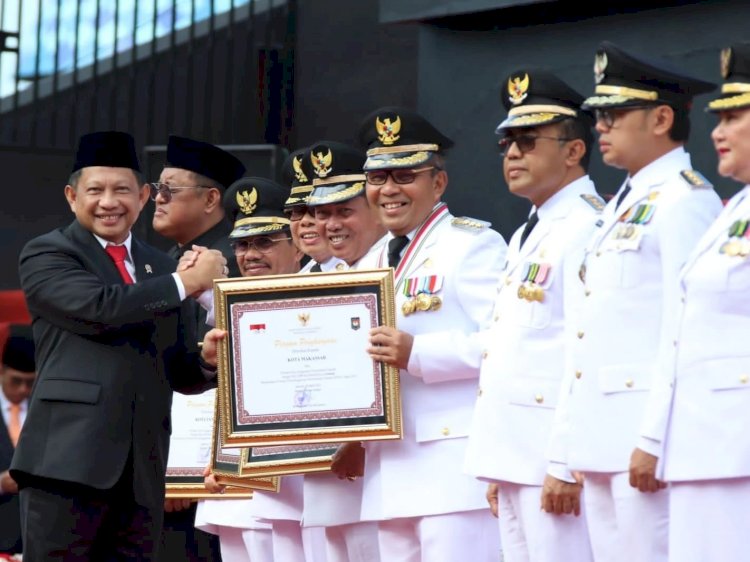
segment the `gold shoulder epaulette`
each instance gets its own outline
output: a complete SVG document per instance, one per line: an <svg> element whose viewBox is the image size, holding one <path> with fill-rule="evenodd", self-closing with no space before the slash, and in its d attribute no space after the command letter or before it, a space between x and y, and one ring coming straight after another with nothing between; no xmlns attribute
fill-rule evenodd
<svg viewBox="0 0 750 562"><path fill-rule="evenodd" d="M581 194L580 197L594 209L599 213L603 210L605 206L605 202L600 196L593 194Z"/></svg>
<svg viewBox="0 0 750 562"><path fill-rule="evenodd" d="M695 170L684 170L679 173L685 181L693 188L711 188L712 184L699 172Z"/></svg>
<svg viewBox="0 0 750 562"><path fill-rule="evenodd" d="M473 218L467 217L454 217L451 222L452 226L465 230L474 232L478 232L492 225L490 224L492 223Z"/></svg>

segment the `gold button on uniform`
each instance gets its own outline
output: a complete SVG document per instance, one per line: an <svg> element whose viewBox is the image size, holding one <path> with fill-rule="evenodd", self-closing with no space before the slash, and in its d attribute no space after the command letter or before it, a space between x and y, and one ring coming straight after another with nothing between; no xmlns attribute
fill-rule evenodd
<svg viewBox="0 0 750 562"><path fill-rule="evenodd" d="M742 375L741 375L739 379L742 384L747 384L750 379L750 377L747 376L749 375L744 374Z"/></svg>
<svg viewBox="0 0 750 562"><path fill-rule="evenodd" d="M496 314L494 317L494 321L497 322L498 322L500 317L499 314Z"/></svg>
<svg viewBox="0 0 750 562"><path fill-rule="evenodd" d="M536 403L540 404L543 403L544 399L542 395L541 394L537 394L536 393L535 398Z"/></svg>
<svg viewBox="0 0 750 562"><path fill-rule="evenodd" d="M345 267L344 263L340 262L341 263L336 264L335 269L338 271L344 270L345 268Z"/></svg>
<svg viewBox="0 0 750 562"><path fill-rule="evenodd" d="M632 388L634 384L634 381L631 379L626 379L625 384L626 387L628 388Z"/></svg>
<svg viewBox="0 0 750 562"><path fill-rule="evenodd" d="M587 289L585 291L585 296L590 296L591 292L591 290Z"/></svg>
<svg viewBox="0 0 750 562"><path fill-rule="evenodd" d="M583 339L584 335L584 332L582 331L578 331L577 336L579 339Z"/></svg>
<svg viewBox="0 0 750 562"><path fill-rule="evenodd" d="M582 371L580 370L576 370L575 373L575 377L578 379L580 379L582 375Z"/></svg>
<svg viewBox="0 0 750 562"><path fill-rule="evenodd" d="M448 436L450 433L450 431L448 427L444 427L441 432L443 436Z"/></svg>

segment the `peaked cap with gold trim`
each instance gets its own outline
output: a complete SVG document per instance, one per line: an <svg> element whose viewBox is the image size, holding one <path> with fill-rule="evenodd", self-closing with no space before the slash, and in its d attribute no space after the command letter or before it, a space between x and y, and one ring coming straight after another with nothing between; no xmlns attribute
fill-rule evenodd
<svg viewBox="0 0 750 562"><path fill-rule="evenodd" d="M367 150L367 160L364 167L365 171L380 169L415 168L426 162L436 153L451 148L454 143L423 117L414 111L406 108L396 107L383 107L373 112L363 120L358 136L360 145Z"/></svg>
<svg viewBox="0 0 750 562"><path fill-rule="evenodd" d="M714 112L740 108L750 107L750 42L735 44L722 50L720 58L721 73L724 81L721 87L721 96L708 104L707 111Z"/></svg>
<svg viewBox="0 0 750 562"><path fill-rule="evenodd" d="M501 94L502 102L509 115L497 126L496 133L501 134L505 129L533 127L555 123L567 118L582 119L590 126L594 123L589 114L581 110L580 106L584 97L550 72L538 69L520 69L510 74L503 80Z"/></svg>
<svg viewBox="0 0 750 562"><path fill-rule="evenodd" d="M289 194L289 189L284 187L269 179L254 177L247 177L236 181L226 191L223 201L226 211L233 223L233 229L229 236L230 240L263 234L269 234L290 229L290 220L284 215L284 202Z"/></svg>
<svg viewBox="0 0 750 562"><path fill-rule="evenodd" d="M694 96L712 91L717 85L688 75L665 61L630 54L610 42L603 41L597 50L594 63L595 94L584 101L582 108L588 109L666 104L675 107L688 107Z"/></svg>
<svg viewBox="0 0 750 562"><path fill-rule="evenodd" d="M366 179L363 170L366 155L360 150L339 142L321 141L312 145L310 152L310 158L313 170L313 190L307 200L307 205L313 207L327 204L343 202L364 194Z"/></svg>
<svg viewBox="0 0 750 562"><path fill-rule="evenodd" d="M313 187L312 183L314 175L312 165L310 158L310 149L307 147L292 152L287 158L282 166L281 174L282 176L282 184L289 187L291 191L284 205L285 209L306 205L307 198L312 191Z"/></svg>

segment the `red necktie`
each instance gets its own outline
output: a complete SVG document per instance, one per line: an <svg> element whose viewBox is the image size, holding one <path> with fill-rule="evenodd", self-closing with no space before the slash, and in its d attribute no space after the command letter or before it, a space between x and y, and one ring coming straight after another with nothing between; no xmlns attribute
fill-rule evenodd
<svg viewBox="0 0 750 562"><path fill-rule="evenodd" d="M105 249L114 262L122 278L126 284L133 284L134 282L125 265L125 259L127 256L127 250L125 246L121 246L107 245Z"/></svg>
<svg viewBox="0 0 750 562"><path fill-rule="evenodd" d="M20 416L20 405L15 403L10 403L9 409L10 411L8 431L12 443L14 447L17 445L21 429Z"/></svg>

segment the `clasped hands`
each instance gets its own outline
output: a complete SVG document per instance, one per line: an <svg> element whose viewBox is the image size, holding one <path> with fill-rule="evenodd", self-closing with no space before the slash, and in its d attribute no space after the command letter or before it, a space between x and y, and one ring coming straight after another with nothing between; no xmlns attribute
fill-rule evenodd
<svg viewBox="0 0 750 562"><path fill-rule="evenodd" d="M179 261L176 271L179 274L188 295L197 297L205 290L212 288L214 279L226 277L228 273L227 260L220 251L206 248L201 246L193 245L191 250L186 251Z"/></svg>

